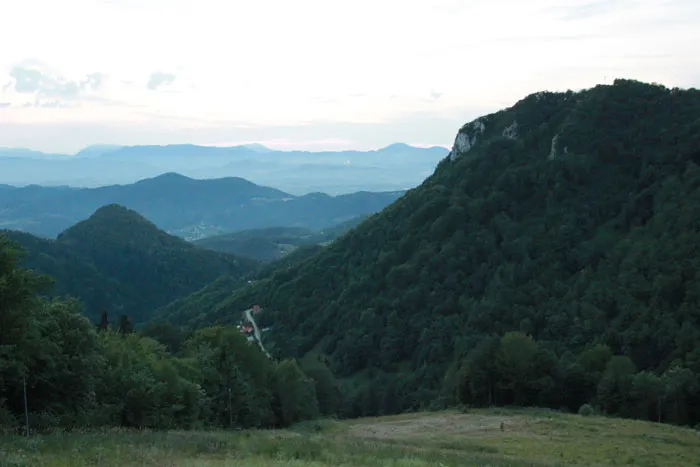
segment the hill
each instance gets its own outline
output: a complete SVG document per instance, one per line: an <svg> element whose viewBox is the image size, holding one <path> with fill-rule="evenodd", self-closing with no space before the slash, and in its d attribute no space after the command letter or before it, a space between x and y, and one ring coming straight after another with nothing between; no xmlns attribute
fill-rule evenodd
<svg viewBox="0 0 700 467"><path fill-rule="evenodd" d="M240 231L196 240L194 243L200 247L268 262L278 260L302 246L325 244L333 240L360 223L367 216L359 216L335 226L319 231L313 231L309 229L294 227L273 227Z"/></svg>
<svg viewBox="0 0 700 467"><path fill-rule="evenodd" d="M335 195L364 191L396 191L414 187L432 172L439 161L447 155L448 150L442 147L420 148L398 143L375 151L327 151L319 152L270 150L259 145L220 147L199 146L190 144L122 146L99 145L87 147L73 156L45 154L21 149L0 150L0 184L19 185L67 185L81 187L94 187L118 184L129 184L164 173L175 172L194 178L203 179L230 177L244 178L264 185L276 187L297 195L320 191Z"/></svg>
<svg viewBox="0 0 700 467"><path fill-rule="evenodd" d="M451 399L474 405L505 404L563 406L575 411L588 401L606 412L683 423L700 423L700 316L697 312L700 286L700 120L700 92L616 79L614 84L576 92L532 94L506 110L479 118L459 130L451 154L424 183L317 254L237 292L197 323L224 322L251 302L263 306L262 326L273 325L265 346L277 355L325 354L335 372L357 391L346 414L392 413Z"/></svg>
<svg viewBox="0 0 700 467"><path fill-rule="evenodd" d="M116 185L90 189L83 188L29 186L20 188L4 187L0 199L0 228L26 231L33 234L51 238L75 223L85 219L99 207L109 204L119 204L138 212L169 233L188 239L195 239L232 231L280 226L299 227L316 230L332 226L350 219L379 211L399 197L401 192L370 193L362 192L334 197L318 193L301 196L294 196L276 189L258 185L243 179L234 177L216 179L198 180L173 173L167 173L129 185ZM96 158L84 158L92 162Z"/></svg>
<svg viewBox="0 0 700 467"><path fill-rule="evenodd" d="M27 252L26 265L56 279L54 295L70 295L81 299L85 304L87 315L94 320L103 311L108 311L114 322L122 312L136 322L144 321L153 310L199 289L223 275L238 278L254 270L258 262L199 248L179 238L167 234L135 212L118 205L108 205L97 210L92 216L61 233L56 240L46 240L24 233L12 231L4 232L13 240L19 243Z"/></svg>

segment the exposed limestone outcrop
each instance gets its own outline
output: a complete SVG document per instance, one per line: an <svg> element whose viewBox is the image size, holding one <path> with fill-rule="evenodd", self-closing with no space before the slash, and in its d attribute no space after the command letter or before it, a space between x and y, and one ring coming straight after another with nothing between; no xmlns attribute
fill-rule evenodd
<svg viewBox="0 0 700 467"><path fill-rule="evenodd" d="M556 159L557 155L557 145L559 138L559 134L556 134L552 139L550 152L548 156L548 160L552 160Z"/></svg>
<svg viewBox="0 0 700 467"><path fill-rule="evenodd" d="M463 127L460 130L457 135L452 149L449 155L450 160L454 160L461 155L470 151L477 141L477 137L484 133L486 128L484 123L481 118L479 118L468 124Z"/></svg>
<svg viewBox="0 0 700 467"><path fill-rule="evenodd" d="M513 123L504 129L502 135L507 138L512 139L513 139L517 138L518 132L518 123L514 119Z"/></svg>

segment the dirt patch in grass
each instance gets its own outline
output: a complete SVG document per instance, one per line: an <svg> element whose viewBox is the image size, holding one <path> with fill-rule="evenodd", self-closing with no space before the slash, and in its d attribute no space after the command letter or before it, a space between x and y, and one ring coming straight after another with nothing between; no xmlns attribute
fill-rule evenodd
<svg viewBox="0 0 700 467"><path fill-rule="evenodd" d="M464 436L473 439L500 437L514 431L521 433L530 431L534 435L534 431L529 430L530 426L537 423L537 420L530 420L526 417L509 415L499 416L476 414L442 413L440 414L417 416L411 418L388 421L371 419L354 423L349 427L349 433L357 437L398 440L414 438L424 438L432 435L442 437Z"/></svg>

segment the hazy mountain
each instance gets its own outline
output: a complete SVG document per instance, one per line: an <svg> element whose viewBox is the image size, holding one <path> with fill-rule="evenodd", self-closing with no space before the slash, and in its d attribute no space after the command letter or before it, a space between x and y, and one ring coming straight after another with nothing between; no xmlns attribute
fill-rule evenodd
<svg viewBox="0 0 700 467"><path fill-rule="evenodd" d="M161 306L195 291L223 275L238 279L257 268L257 261L199 248L179 238L167 234L135 212L118 205L109 205L99 209L88 219L69 228L54 240L46 240L25 233L10 231L5 233L27 250L26 266L56 278L55 295L69 295L79 298L85 303L87 315L94 319L103 311L109 311L115 320L123 312L137 322L147 319L150 312Z"/></svg>
<svg viewBox="0 0 700 467"><path fill-rule="evenodd" d="M441 147L418 148L403 144L395 144L376 151L338 151L334 152L276 151L257 144L228 147L213 147L182 144L161 146L133 146L99 145L89 146L73 156L51 155L25 150L0 150L0 183L18 186L34 184L94 187L116 184L128 184L166 172L176 172L194 178L240 177L263 185L273 186L297 195L318 191L336 195L358 191L384 191L409 189L415 186L432 173L437 163L447 155L447 149Z"/></svg>
<svg viewBox="0 0 700 467"><path fill-rule="evenodd" d="M118 145L92 145L83 149L75 154L75 158L98 157L103 155L117 150L122 148L124 146Z"/></svg>
<svg viewBox="0 0 700 467"><path fill-rule="evenodd" d="M29 159L42 161L47 160L59 160L70 159L72 155L62 154L53 154L45 153L24 148L4 148L0 147L0 159Z"/></svg>
<svg viewBox="0 0 700 467"><path fill-rule="evenodd" d="M19 188L8 187L0 188L0 228L19 230L47 237L55 237L58 233L77 222L85 219L101 206L116 203L137 211L168 232L190 239L239 230L280 226L287 227L302 227L316 230L335 225L355 217L379 211L401 196L401 192L374 193L364 192L332 197L321 193L314 193L303 196L294 196L277 189L257 185L241 178L226 178L198 180L173 173L169 173L128 185L117 185L94 188L77 188L30 186ZM84 159L88 162L96 162L96 159Z"/></svg>
<svg viewBox="0 0 700 467"><path fill-rule="evenodd" d="M697 407L700 366L700 254L700 91L672 89L619 79L614 84L577 92L532 94L508 109L476 119L459 130L451 154L423 184L314 255L243 288L208 307L210 314L179 313L194 327L224 321L253 302L267 310L260 324L274 326L266 337L266 347L281 355L325 354L337 374L354 379L353 416L419 408L435 401L443 381L451 381L445 396L470 404L534 404L574 410L592 400L608 413L629 414L636 401L633 388L650 378L663 386L682 373L688 392L682 396L684 407ZM700 419L699 409L678 418L695 423ZM658 406L671 420L679 413ZM195 309L182 298L178 310ZM650 402L656 411L657 395Z"/></svg>

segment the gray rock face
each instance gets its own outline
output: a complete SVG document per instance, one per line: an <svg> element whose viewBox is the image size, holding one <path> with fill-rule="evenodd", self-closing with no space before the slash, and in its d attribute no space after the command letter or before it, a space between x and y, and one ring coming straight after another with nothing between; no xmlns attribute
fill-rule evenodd
<svg viewBox="0 0 700 467"><path fill-rule="evenodd" d="M481 118L480 118L464 126L458 133L449 156L450 160L454 160L461 155L470 151L477 141L477 137L484 133L486 128Z"/></svg>

